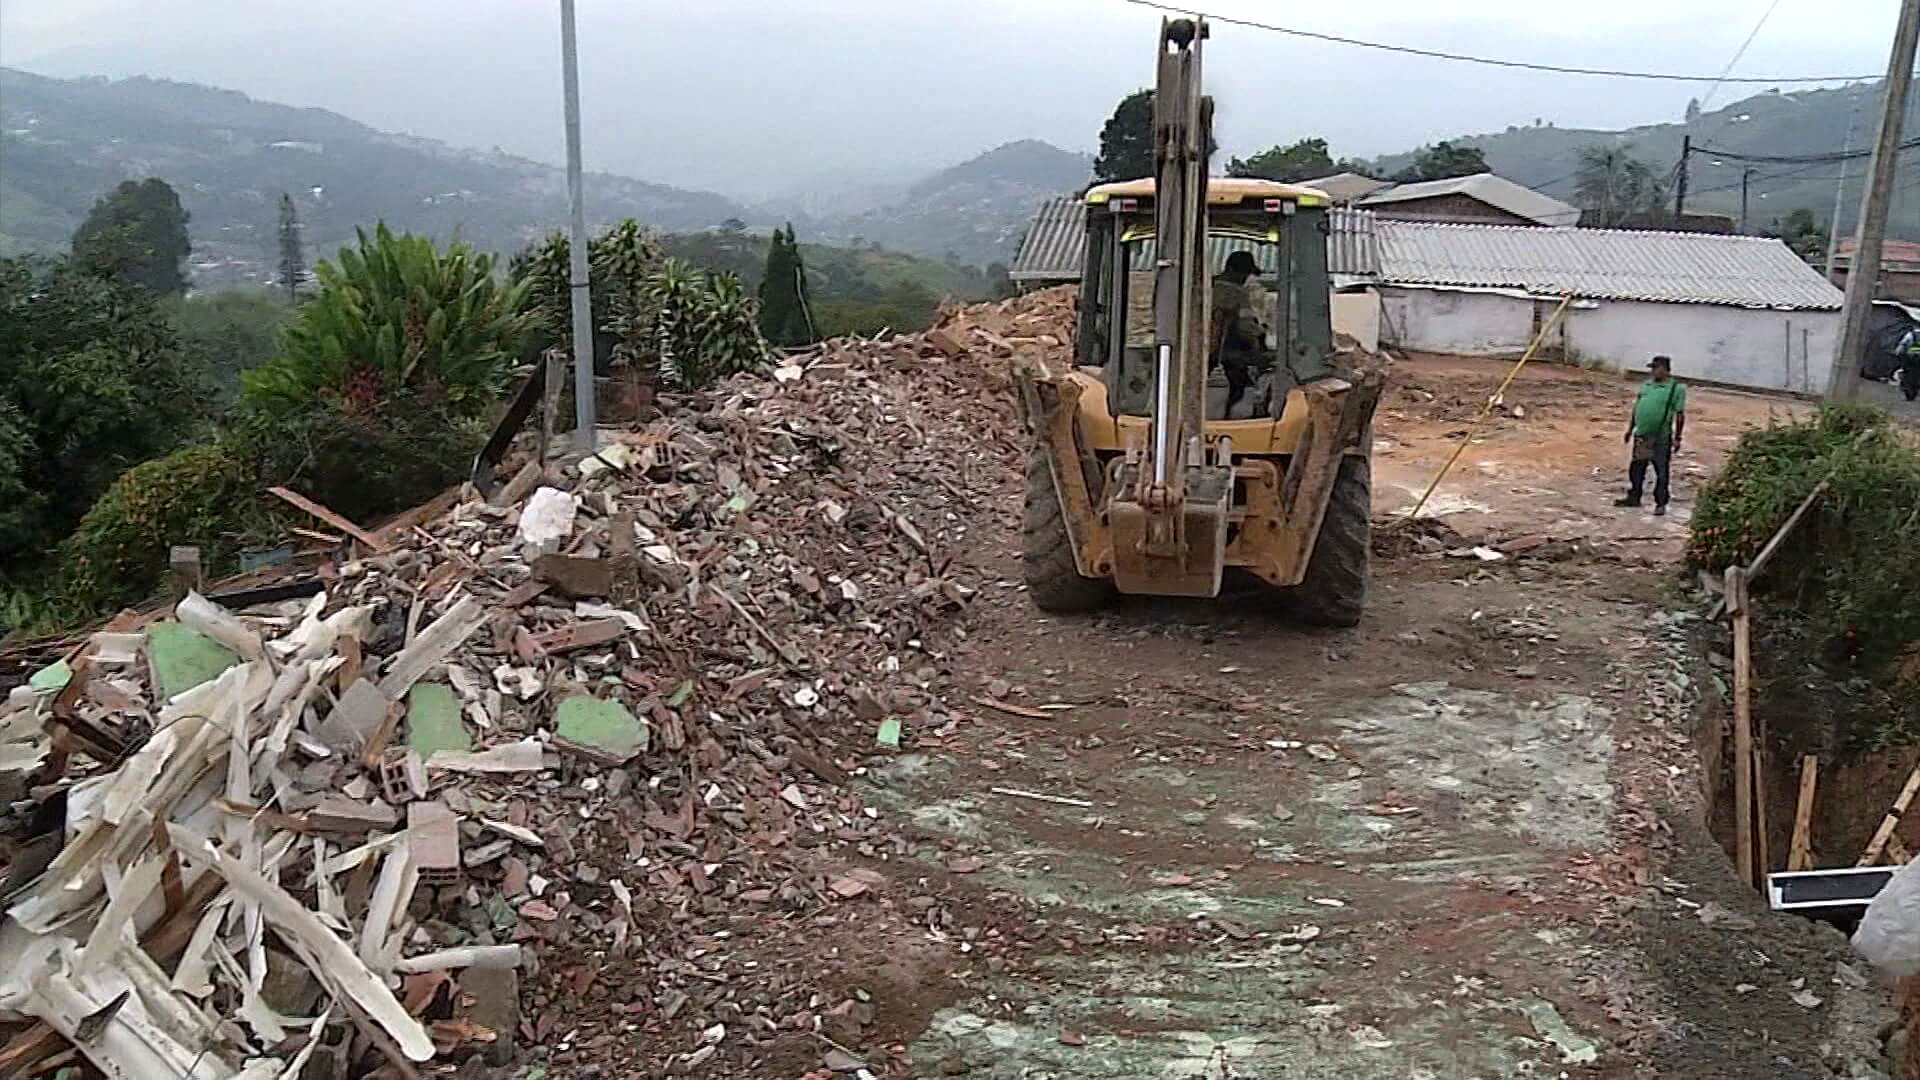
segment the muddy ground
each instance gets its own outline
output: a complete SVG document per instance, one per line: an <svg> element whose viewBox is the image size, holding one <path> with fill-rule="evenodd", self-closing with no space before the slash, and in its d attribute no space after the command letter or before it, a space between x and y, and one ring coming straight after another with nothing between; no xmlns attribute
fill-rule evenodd
<svg viewBox="0 0 1920 1080"><path fill-rule="evenodd" d="M856 783L901 838L865 854L880 883L803 932L732 942L753 967L822 971L854 1001L815 1035L778 1034L727 1066L728 1076L900 1075L1093 1080L1097 1078L1862 1077L1882 1075L1890 1000L1834 929L1768 913L1708 834L1695 726L1717 724L1716 680L1687 642L1704 606L1678 565L1694 493L1744 429L1805 405L1697 388L1670 517L1611 508L1622 483L1628 382L1613 376L1536 365L1436 494L1432 506L1469 544L1545 535L1539 554L1494 561L1414 548L1377 561L1369 617L1353 631L1308 631L1278 620L1258 594L1210 604L1130 601L1094 618L1045 618L1023 598L1017 556L1018 478L979 500L971 562L986 580L964 646L944 659L980 696L946 729L909 732L902 752L876 761ZM1376 423L1375 511L1382 518L1413 504L1505 369L1496 363L1418 356L1399 366Z"/></svg>

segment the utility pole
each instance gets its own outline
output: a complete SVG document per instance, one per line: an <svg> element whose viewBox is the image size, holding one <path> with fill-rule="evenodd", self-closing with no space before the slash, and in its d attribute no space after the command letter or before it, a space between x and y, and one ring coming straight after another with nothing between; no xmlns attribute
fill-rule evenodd
<svg viewBox="0 0 1920 1080"><path fill-rule="evenodd" d="M1899 148L1920 28L1920 0L1902 0L1884 91L1882 109L1870 165L1868 179L1845 291L1842 333L1833 359L1827 396L1848 401L1858 394L1858 362L1866 341L1871 304L1875 294L1895 178Z"/></svg>
<svg viewBox="0 0 1920 1080"><path fill-rule="evenodd" d="M569 269L576 404L575 450L589 455L595 451L595 404L594 347L590 289L589 246L584 209L574 0L560 0L562 39L565 126L570 217ZM548 387L549 393L557 393L557 387Z"/></svg>
<svg viewBox="0 0 1920 1080"><path fill-rule="evenodd" d="M1677 221L1685 216L1685 206L1688 192L1689 172L1689 162L1691 154L1691 134L1683 135L1680 159L1678 167L1675 206L1675 215Z"/></svg>
<svg viewBox="0 0 1920 1080"><path fill-rule="evenodd" d="M1742 168L1740 216L1738 232L1744 235L1748 232L1749 206L1749 192L1750 182L1754 169L1750 166Z"/></svg>
<svg viewBox="0 0 1920 1080"><path fill-rule="evenodd" d="M1846 155L1852 153L1851 141L1858 112L1859 103L1857 96L1854 105L1849 109L1848 122L1843 138L1842 155L1839 165L1840 169L1836 185L1833 209L1829 224L1829 238L1823 270L1830 282L1834 281L1836 252L1841 230L1842 205L1848 162Z"/></svg>

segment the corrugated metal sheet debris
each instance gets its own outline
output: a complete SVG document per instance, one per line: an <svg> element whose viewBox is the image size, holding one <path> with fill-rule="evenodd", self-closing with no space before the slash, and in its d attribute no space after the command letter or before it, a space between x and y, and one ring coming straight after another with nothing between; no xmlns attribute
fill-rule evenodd
<svg viewBox="0 0 1920 1080"><path fill-rule="evenodd" d="M1777 239L1690 233L1477 225L1379 220L1374 226L1382 284L1521 289L1539 294L1605 299L1717 304L1767 308L1827 310L1840 308L1843 294Z"/></svg>

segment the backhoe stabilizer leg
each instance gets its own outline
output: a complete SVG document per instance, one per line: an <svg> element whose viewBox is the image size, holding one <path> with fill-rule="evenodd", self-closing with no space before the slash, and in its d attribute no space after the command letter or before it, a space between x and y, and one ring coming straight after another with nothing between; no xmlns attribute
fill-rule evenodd
<svg viewBox="0 0 1920 1080"><path fill-rule="evenodd" d="M1012 373L1018 413L1029 434L1041 448L1052 477L1079 574L1094 579L1112 574L1112 538L1100 512L1100 476L1096 459L1079 434L1079 398L1084 389L1071 378L1052 375L1034 361L1017 362Z"/></svg>

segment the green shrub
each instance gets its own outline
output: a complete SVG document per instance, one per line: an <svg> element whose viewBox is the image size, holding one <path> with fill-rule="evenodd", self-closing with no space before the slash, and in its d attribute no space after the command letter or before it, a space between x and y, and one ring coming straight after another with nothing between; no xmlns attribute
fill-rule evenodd
<svg viewBox="0 0 1920 1080"><path fill-rule="evenodd" d="M363 409L406 393L423 392L439 395L456 411L474 413L495 401L523 347L529 321L521 309L526 287L504 284L494 277L494 259L455 242L442 254L425 237L393 233L382 223L371 238L362 230L357 248L342 248L336 262L320 261L314 272L320 288L282 337L279 356L242 377L245 403L271 416L283 416L310 410L318 403L336 403L346 410Z"/></svg>
<svg viewBox="0 0 1920 1080"><path fill-rule="evenodd" d="M203 426L197 419L202 390L182 367L174 334L149 292L85 272L66 260L0 259L0 574L39 562L123 469L190 440Z"/></svg>
<svg viewBox="0 0 1920 1080"><path fill-rule="evenodd" d="M319 409L248 426L243 435L265 483L292 487L364 526L419 504L465 479L490 430L486 423L437 399L410 395L369 410Z"/></svg>
<svg viewBox="0 0 1920 1080"><path fill-rule="evenodd" d="M144 599L159 587L166 572L169 545L197 545L208 568L227 566L242 547L278 537L284 516L266 503L259 476L246 447L225 441L183 449L125 471L85 515L61 548L63 596L93 611Z"/></svg>
<svg viewBox="0 0 1920 1080"><path fill-rule="evenodd" d="M1859 406L1826 406L1814 417L1745 434L1718 476L1702 490L1692 519L1689 555L1692 564L1714 570L1750 562L1824 476L1831 483L1755 580L1759 668L1770 707L1779 715L1826 722L1846 745L1873 747L1920 732L1920 687L1901 674L1900 660L1920 638L1920 453L1880 410Z"/></svg>
<svg viewBox="0 0 1920 1080"><path fill-rule="evenodd" d="M215 406L224 411L238 402L242 374L267 362L275 353L280 335L297 310L276 294L264 290L230 289L178 299L167 310L178 338L182 364L213 392Z"/></svg>

